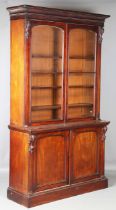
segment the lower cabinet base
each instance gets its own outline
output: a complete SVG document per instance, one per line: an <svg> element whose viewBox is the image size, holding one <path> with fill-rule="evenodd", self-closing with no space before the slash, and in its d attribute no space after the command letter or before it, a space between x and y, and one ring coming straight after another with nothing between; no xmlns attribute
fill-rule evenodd
<svg viewBox="0 0 116 210"><path fill-rule="evenodd" d="M7 192L7 196L9 199L14 201L29 208L38 205L54 201L65 198L81 194L97 190L105 188L109 187L108 186L108 181L106 177L101 177L103 178L98 178L81 183L69 185L64 187L60 187L56 189L48 190L31 194L26 195L18 192L9 187Z"/></svg>

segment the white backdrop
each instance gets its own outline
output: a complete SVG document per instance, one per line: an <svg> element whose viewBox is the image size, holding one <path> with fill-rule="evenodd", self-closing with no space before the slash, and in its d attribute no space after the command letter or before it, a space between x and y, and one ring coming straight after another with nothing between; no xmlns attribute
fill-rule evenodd
<svg viewBox="0 0 116 210"><path fill-rule="evenodd" d="M25 4L37 5L67 9L88 11L93 12L106 14L111 15L111 18L107 19L105 26L104 40L103 38L102 57L102 78L101 83L102 81L101 92L101 118L105 120L110 120L111 123L108 129L106 141L106 167L111 169L116 168L116 128L115 130L116 122L116 2L112 0L96 0L92 1L92 0L60 0L48 0L44 1L40 0L39 1L35 0L36 1L26 0L11 0L7 1L0 1L0 169L8 169L9 163L9 132L8 128L10 112L10 94L9 96L10 90L10 32L10 28L9 15L5 7L11 6Z"/></svg>

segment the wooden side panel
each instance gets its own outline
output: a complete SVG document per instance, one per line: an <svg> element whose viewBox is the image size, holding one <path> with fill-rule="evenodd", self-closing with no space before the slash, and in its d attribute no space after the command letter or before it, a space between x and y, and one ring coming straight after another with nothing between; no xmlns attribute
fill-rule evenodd
<svg viewBox="0 0 116 210"><path fill-rule="evenodd" d="M11 120L11 124L21 125L23 124L24 112L24 28L25 30L24 24L24 20L12 20L11 23L11 102L10 109L11 117L10 122Z"/></svg>
<svg viewBox="0 0 116 210"><path fill-rule="evenodd" d="M98 168L98 143L97 136L96 132L92 131L83 132L77 131L76 131L71 135L73 136L72 143L71 151L72 153L72 181L82 178L94 176L97 174Z"/></svg>
<svg viewBox="0 0 116 210"><path fill-rule="evenodd" d="M37 146L36 153L37 151L36 160L36 175L37 173L36 181L35 185L37 190L51 188L58 186L60 186L68 183L68 137L68 132L53 132L55 133L51 133L38 137L37 139L37 143L36 148Z"/></svg>
<svg viewBox="0 0 116 210"><path fill-rule="evenodd" d="M15 131L11 131L10 134L10 169L10 187L19 192L23 193L28 192L28 141L29 135L27 134Z"/></svg>

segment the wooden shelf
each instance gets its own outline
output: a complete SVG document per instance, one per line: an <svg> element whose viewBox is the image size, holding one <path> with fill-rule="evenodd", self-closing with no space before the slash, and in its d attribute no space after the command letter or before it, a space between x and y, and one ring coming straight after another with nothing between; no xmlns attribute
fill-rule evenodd
<svg viewBox="0 0 116 210"><path fill-rule="evenodd" d="M84 118L88 118L93 117L93 113L88 113L90 114L81 114L81 115L77 117L75 116L73 119L82 118L80 119ZM72 118L71 118L70 117L67 119L72 120Z"/></svg>
<svg viewBox="0 0 116 210"><path fill-rule="evenodd" d="M45 86L47 87L43 86L32 86L31 89L57 89L62 87L60 86L52 86L54 87L50 86Z"/></svg>
<svg viewBox="0 0 116 210"><path fill-rule="evenodd" d="M33 111L48 110L57 109L61 109L61 105L45 105L41 106L32 106L31 109ZM93 104L87 103L78 103L76 104L68 104L69 109L70 108L74 108L73 107L75 108L78 107L93 107Z"/></svg>
<svg viewBox="0 0 116 210"><path fill-rule="evenodd" d="M33 86L31 87L32 91L34 89L54 89L63 88L60 86ZM74 85L68 87L71 88L94 88L94 85L84 85L86 86L82 85L72 86Z"/></svg>
<svg viewBox="0 0 116 210"><path fill-rule="evenodd" d="M94 60L96 58L92 55L88 56L70 56L69 59L79 59L90 60Z"/></svg>
<svg viewBox="0 0 116 210"><path fill-rule="evenodd" d="M33 120L30 122L34 123L38 123L46 121L48 122L51 121L61 121L63 119L59 118L55 119L57 118L52 118L50 119L38 120Z"/></svg>
<svg viewBox="0 0 116 210"><path fill-rule="evenodd" d="M45 74L51 74L49 75L54 74L63 74L63 72L61 72L55 71L57 72L53 71L55 72L46 71L32 70L31 73L34 74L40 74L45 75L43 74L47 75Z"/></svg>
<svg viewBox="0 0 116 210"><path fill-rule="evenodd" d="M71 85L73 86L69 86L69 88L94 88L94 85L79 85L75 86Z"/></svg>
<svg viewBox="0 0 116 210"><path fill-rule="evenodd" d="M34 74L42 74L42 75L46 74L44 75L49 74L63 74L63 72L55 71L57 72L53 71L55 72L46 71L36 70L32 70L31 73ZM69 74L94 74L97 72L88 72L84 71L86 72L78 71L69 71Z"/></svg>
<svg viewBox="0 0 116 210"><path fill-rule="evenodd" d="M97 72L90 72L84 71L86 72L82 71L84 72L80 71L69 71L70 74L95 74Z"/></svg>
<svg viewBox="0 0 116 210"><path fill-rule="evenodd" d="M48 110L57 109L61 109L61 105L45 105L41 106L32 106L31 109L33 111Z"/></svg>
<svg viewBox="0 0 116 210"><path fill-rule="evenodd" d="M62 59L62 56L57 56L47 55L33 54L32 53L32 58L41 58L54 59ZM92 55L88 56L70 56L69 59L82 59L89 60L93 60L96 58Z"/></svg>
<svg viewBox="0 0 116 210"><path fill-rule="evenodd" d="M89 103L76 103L74 104L68 104L69 109L70 108L72 108L75 107L73 108L78 107L93 107L93 104Z"/></svg>
<svg viewBox="0 0 116 210"><path fill-rule="evenodd" d="M36 54L32 54L32 58L41 58L54 59L62 59L62 56L58 56L44 55Z"/></svg>

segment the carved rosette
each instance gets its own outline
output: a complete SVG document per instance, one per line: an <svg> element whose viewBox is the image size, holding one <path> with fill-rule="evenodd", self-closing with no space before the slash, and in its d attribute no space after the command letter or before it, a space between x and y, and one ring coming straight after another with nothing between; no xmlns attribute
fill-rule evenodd
<svg viewBox="0 0 116 210"><path fill-rule="evenodd" d="M33 152L35 148L35 144L36 136L34 135L30 135L29 144L29 152L32 153L33 153Z"/></svg>
<svg viewBox="0 0 116 210"><path fill-rule="evenodd" d="M99 32L98 37L98 41L101 45L103 38L104 28L100 26L99 27Z"/></svg>
<svg viewBox="0 0 116 210"><path fill-rule="evenodd" d="M30 21L28 21L26 22L25 33L25 38L28 39L29 38L30 28L31 26Z"/></svg>
<svg viewBox="0 0 116 210"><path fill-rule="evenodd" d="M100 130L100 137L101 141L105 141L106 137L107 126L106 126L101 129Z"/></svg>

